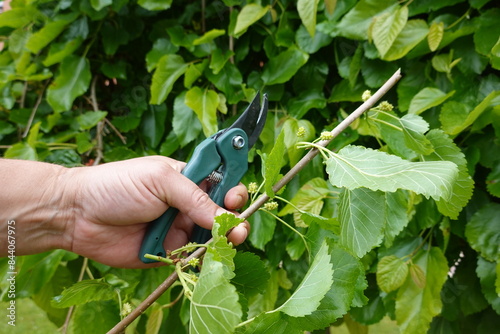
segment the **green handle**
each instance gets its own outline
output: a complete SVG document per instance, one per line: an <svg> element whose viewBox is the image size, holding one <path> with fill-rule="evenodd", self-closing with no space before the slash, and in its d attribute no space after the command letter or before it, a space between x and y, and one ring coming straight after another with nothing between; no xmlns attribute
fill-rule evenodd
<svg viewBox="0 0 500 334"><path fill-rule="evenodd" d="M139 256L142 262L147 263L158 262L155 260L144 258L144 254L150 254L165 257L166 253L163 245L165 237L173 222L178 212L176 208L170 207L166 212L156 219L149 223L140 249ZM217 151L216 143L212 138L208 138L197 146L193 154L193 158L183 169L182 174L197 184L201 183L210 173L220 165L220 157Z"/></svg>

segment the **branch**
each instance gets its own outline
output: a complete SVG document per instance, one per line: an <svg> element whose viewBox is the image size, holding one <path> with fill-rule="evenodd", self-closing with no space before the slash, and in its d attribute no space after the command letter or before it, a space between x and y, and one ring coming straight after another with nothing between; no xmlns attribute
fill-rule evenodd
<svg viewBox="0 0 500 334"><path fill-rule="evenodd" d="M318 146L326 147L330 142L347 128L354 121L367 111L385 94L394 86L401 77L400 69L398 69L382 87L365 102L346 118L336 127L331 131L333 138L329 140L325 140L318 142ZM177 273L174 272L135 309L126 317L108 332L108 334L116 334L120 333L139 316L155 301L175 282L178 277ZM277 192L283 187L301 170L319 153L319 150L314 148L309 151L295 166L290 169L288 173L273 186L273 191ZM263 194L245 210L241 213L239 217L247 219L261 207L270 198L265 194ZM199 248L183 261L187 262L193 258L201 258L207 249L203 247ZM211 243L210 239L207 243Z"/></svg>

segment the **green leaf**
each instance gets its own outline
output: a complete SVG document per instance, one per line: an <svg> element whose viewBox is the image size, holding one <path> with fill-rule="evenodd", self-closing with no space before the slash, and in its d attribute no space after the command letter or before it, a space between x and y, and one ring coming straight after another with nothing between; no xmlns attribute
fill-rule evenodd
<svg viewBox="0 0 500 334"><path fill-rule="evenodd" d="M500 233L500 204L494 203L490 203L479 210L472 216L466 226L465 231L465 235L472 248L481 254L486 260L496 262L500 260Z"/></svg>
<svg viewBox="0 0 500 334"><path fill-rule="evenodd" d="M417 19L415 20L409 20L403 29L394 41L391 46L382 59L387 61L391 61L399 59L403 57L424 39L425 39L429 31L429 28L426 22L422 20Z"/></svg>
<svg viewBox="0 0 500 334"><path fill-rule="evenodd" d="M403 285L406 280L408 273L408 265L398 257L393 255L382 257L377 266L377 270L376 275L377 283L381 290L388 293L397 289Z"/></svg>
<svg viewBox="0 0 500 334"><path fill-rule="evenodd" d="M50 281L60 264L60 262L66 253L64 250L56 250L54 251L46 252L34 255L25 256L17 259L17 264L19 268L16 278L16 298L23 298L30 297L34 294L38 293L48 281ZM3 298L7 297L6 293Z"/></svg>
<svg viewBox="0 0 500 334"><path fill-rule="evenodd" d="M488 175L486 181L487 185L487 189L490 194L496 197L500 197L500 164L496 164L492 170Z"/></svg>
<svg viewBox="0 0 500 334"><path fill-rule="evenodd" d="M35 161L38 160L37 157L37 153L35 149L27 143L25 142L20 142L13 145L6 150L4 154L4 158L18 159L25 160L31 160Z"/></svg>
<svg viewBox="0 0 500 334"><path fill-rule="evenodd" d="M104 20L104 23L101 29L102 40L102 44L105 54L109 56L114 55L117 51L120 45L126 45L130 39L130 35L127 30L120 26Z"/></svg>
<svg viewBox="0 0 500 334"><path fill-rule="evenodd" d="M179 47L173 44L169 39L163 38L159 38L154 42L153 47L146 55L146 62L148 71L155 69L160 59L166 54L173 54L178 51Z"/></svg>
<svg viewBox="0 0 500 334"><path fill-rule="evenodd" d="M244 294L247 298L255 295L258 293L265 293L265 289L270 278L270 275L263 261L261 261L257 255L249 252L238 252L234 258L235 268L234 272L236 276L230 281L240 293Z"/></svg>
<svg viewBox="0 0 500 334"><path fill-rule="evenodd" d="M264 67L262 74L262 79L266 85L272 85L286 82L292 78L303 65L307 62L309 55L299 49L294 45L287 50L270 59L268 63Z"/></svg>
<svg viewBox="0 0 500 334"><path fill-rule="evenodd" d="M185 100L186 92L183 92L177 96L174 101L172 126L181 147L183 147L192 141L197 138L202 128L200 123L195 112L185 104Z"/></svg>
<svg viewBox="0 0 500 334"><path fill-rule="evenodd" d="M321 301L330 288L333 282L333 267L330 261L331 259L326 242L324 242L315 257L308 271L302 281L292 295L279 307L272 312L279 311L294 317L301 317L310 314L316 310L320 304Z"/></svg>
<svg viewBox="0 0 500 334"><path fill-rule="evenodd" d="M383 230L385 222L385 210L383 210L385 203L385 198L384 193L372 191L365 188L359 188L352 190L345 189L340 193L339 212L339 219L341 228L340 241L341 245L355 254L359 257L363 256L374 247L381 243L383 236Z"/></svg>
<svg viewBox="0 0 500 334"><path fill-rule="evenodd" d="M458 109L461 111L458 117L454 115L456 115L456 111L450 110L449 108L442 110L442 115L440 118L441 122L445 122L446 126L447 133L451 135L457 135L470 126L474 123L493 102L496 97L500 96L500 90L496 90L498 91L493 91L484 98L467 116L464 121L463 119L465 115L464 109Z"/></svg>
<svg viewBox="0 0 500 334"><path fill-rule="evenodd" d="M301 141L312 141L315 137L315 129L313 125L310 121L304 119L298 120L294 118L288 118L284 123L283 127L285 134L285 145L287 150L290 166L292 166L296 164L304 154L302 149L297 148L297 143ZM298 137L297 134L298 129L302 127L305 129L305 133L304 137Z"/></svg>
<svg viewBox="0 0 500 334"><path fill-rule="evenodd" d="M72 20L59 20L47 23L44 27L32 35L26 44L26 48L34 54L36 54L50 43L64 30L66 26L76 18L75 15Z"/></svg>
<svg viewBox="0 0 500 334"><path fill-rule="evenodd" d="M332 37L320 31L316 31L313 37L312 37L304 26L300 26L295 35L295 40L300 49L310 54L315 53L323 47L330 45L331 41L332 41ZM286 45L287 46L291 46L291 43Z"/></svg>
<svg viewBox="0 0 500 334"><path fill-rule="evenodd" d="M266 245L273 237L274 232L276 225L276 221L274 217L267 213L263 211L257 211L248 219L252 227L250 230L249 239L253 246L258 249L264 250Z"/></svg>
<svg viewBox="0 0 500 334"><path fill-rule="evenodd" d="M193 45L199 45L213 41L216 38L225 34L225 30L221 29L212 29L193 41Z"/></svg>
<svg viewBox="0 0 500 334"><path fill-rule="evenodd" d="M460 133L463 129L463 125L469 114L469 108L465 104L455 101L447 101L442 107L440 112L439 119L442 125L442 129L449 135Z"/></svg>
<svg viewBox="0 0 500 334"><path fill-rule="evenodd" d="M70 306L86 304L93 301L103 301L117 298L117 294L114 287L103 278L99 278L101 279L85 280L76 283L63 291L61 295L55 297L52 301L52 307L65 308Z"/></svg>
<svg viewBox="0 0 500 334"><path fill-rule="evenodd" d="M151 148L156 148L161 141L165 132L166 121L167 113L167 109L165 103L157 106L151 104L148 109L144 113L142 118L141 127L141 132L145 140L147 145Z"/></svg>
<svg viewBox="0 0 500 334"><path fill-rule="evenodd" d="M497 263L488 261L480 256L478 256L477 266L476 271L477 275L480 279L481 289L486 299L491 305L497 314L500 314L500 296L496 288L496 281L498 278L497 273L497 269L499 266Z"/></svg>
<svg viewBox="0 0 500 334"><path fill-rule="evenodd" d="M88 130L94 127L102 120L106 117L108 113L105 111L89 111L82 114L77 117L77 121L80 126L81 131L82 130Z"/></svg>
<svg viewBox="0 0 500 334"><path fill-rule="evenodd" d="M212 54L211 56L209 68L212 69L212 70L214 74L218 74L222 69L227 62L234 54L234 52L230 51L225 52L225 53L220 49L216 49Z"/></svg>
<svg viewBox="0 0 500 334"><path fill-rule="evenodd" d="M452 189L452 195L450 200L441 199L437 203L438 208L441 213L448 216L453 219L457 219L458 215L468 202L472 196L474 186L474 182L468 173L467 162L464 155L460 149L446 134L439 130L435 129L426 134L433 146L435 151L431 155L424 157L428 161L450 161L456 164L459 172L457 179L454 183Z"/></svg>
<svg viewBox="0 0 500 334"><path fill-rule="evenodd" d="M223 263L211 260L205 257L204 261L198 281L194 289L190 309L190 320L189 327L190 333L196 334L197 333L231 333L239 322L242 316L241 306L238 302L239 298L235 287L229 283L228 279L224 274Z"/></svg>
<svg viewBox="0 0 500 334"><path fill-rule="evenodd" d="M47 90L47 101L55 112L60 112L70 110L75 99L87 91L90 83L91 75L89 61L85 58L71 55L66 57L61 63L57 74L54 81L50 85Z"/></svg>
<svg viewBox="0 0 500 334"><path fill-rule="evenodd" d="M423 270L419 265L414 263L410 263L409 272L410 272L410 276L414 284L421 289L425 288L427 282L425 274Z"/></svg>
<svg viewBox="0 0 500 334"><path fill-rule="evenodd" d="M355 7L348 12L336 26L335 33L347 38L357 40L367 40L369 28L372 22L374 17L382 14L386 11L390 11L398 5L396 1L361 0L357 2Z"/></svg>
<svg viewBox="0 0 500 334"><path fill-rule="evenodd" d="M184 87L187 88L191 88L191 87L196 80L201 76L206 67L208 63L208 60L204 60L204 61L198 64L189 64L184 76Z"/></svg>
<svg viewBox="0 0 500 334"><path fill-rule="evenodd" d="M120 320L120 311L116 302L114 301L107 301L103 302L93 302L81 305L76 308L69 326L70 327L69 332L76 334L97 333L102 333L107 331L114 327Z"/></svg>
<svg viewBox="0 0 500 334"><path fill-rule="evenodd" d="M455 91L452 91L447 94L436 88L426 87L416 94L411 100L408 112L410 114L419 114L426 110L439 105L446 101L450 97L454 95Z"/></svg>
<svg viewBox="0 0 500 334"><path fill-rule="evenodd" d="M210 89L206 88L202 90L201 88L196 86L192 88L186 93L185 100L185 104L195 112L202 126L203 132L207 138L217 132L218 128L216 113L219 102L219 97L217 93Z"/></svg>
<svg viewBox="0 0 500 334"><path fill-rule="evenodd" d="M161 331L160 330L163 320L164 313L162 307L155 307L151 312L148 317L148 320L146 324L146 334L157 334Z"/></svg>
<svg viewBox="0 0 500 334"><path fill-rule="evenodd" d="M423 118L417 115L411 114L407 114L400 119L400 123L403 131L405 144L411 149L420 154L426 155L432 153L434 149L431 143L423 134L428 131L429 125Z"/></svg>
<svg viewBox="0 0 500 334"><path fill-rule="evenodd" d="M298 0L297 5L297 10L301 19L303 25L305 26L311 37L314 37L316 28L316 18L319 0Z"/></svg>
<svg viewBox="0 0 500 334"><path fill-rule="evenodd" d="M374 43L378 50L382 58L383 58L407 23L408 17L408 6L402 6L400 7L395 7L393 11L384 13L374 18L374 22L371 27L371 31Z"/></svg>
<svg viewBox="0 0 500 334"><path fill-rule="evenodd" d="M372 190L393 191L400 189L407 189L437 200L441 198L449 199L452 192L452 186L456 179L458 172L457 166L453 163L446 161L424 162L411 162L383 152L357 146L347 146L336 154L330 154L326 168L330 181L334 186L355 189L361 187L366 187Z"/></svg>
<svg viewBox="0 0 500 334"><path fill-rule="evenodd" d="M272 149L265 162L264 176L265 186L265 192L270 198L274 198L274 192L272 188L274 184L278 181L279 173L285 162L284 157L285 153L286 155L285 149L286 149L284 141L285 131L282 129Z"/></svg>
<svg viewBox="0 0 500 334"><path fill-rule="evenodd" d="M174 54L167 54L159 60L155 71L153 75L151 87L151 95L150 104L160 104L165 101L172 89L175 82L180 76L184 74L187 69L187 65L181 56Z"/></svg>
<svg viewBox="0 0 500 334"><path fill-rule="evenodd" d="M404 284L399 289L396 299L396 319L402 333L425 333L428 329L433 317L439 314L442 308L442 303L440 293L444 283L447 279L448 269L447 261L439 248L434 247L427 251L421 251L413 258L413 262L422 268L426 282L425 287L422 288L416 285L410 274Z"/></svg>
<svg viewBox="0 0 500 334"><path fill-rule="evenodd" d="M294 214L294 220L296 225L300 227L305 227L309 226L304 221L302 217L304 213L313 219L315 219L309 215L319 215L323 207L323 201L331 192L325 180L321 177L311 179L307 182L299 189L290 202L292 204L287 204L278 214L281 216L292 213ZM298 208L301 211L297 211Z"/></svg>
<svg viewBox="0 0 500 334"><path fill-rule="evenodd" d="M226 235L229 230L235 227L244 221L244 220L245 219L236 217L234 214L230 213L224 213L220 215L215 217L214 222L218 224L216 229L215 226L212 230L212 234L216 239L216 236L223 237Z"/></svg>
<svg viewBox="0 0 500 334"><path fill-rule="evenodd" d="M269 10L270 6L263 7L255 3L250 4L246 4L239 13L237 17L236 24L234 30L234 35L238 36L243 34L250 26L262 18Z"/></svg>
<svg viewBox="0 0 500 334"><path fill-rule="evenodd" d="M100 11L103 8L112 4L113 2L113 0L90 0L91 5L96 11Z"/></svg>
<svg viewBox="0 0 500 334"><path fill-rule="evenodd" d="M64 60L67 56L71 55L75 50L77 50L83 41L83 38L77 38L72 40L65 43L51 43L49 49L47 57L42 62L44 66L48 67L57 63L59 63Z"/></svg>
<svg viewBox="0 0 500 334"><path fill-rule="evenodd" d="M287 320L291 319L286 315L280 312L275 312L273 313L264 313L255 318L246 329L242 330L239 329L236 333L239 334L301 334L304 332L292 324Z"/></svg>
<svg viewBox="0 0 500 334"><path fill-rule="evenodd" d="M303 328L311 331L327 327L345 314L351 307L357 294L361 294L366 287L366 283L364 277L364 270L358 259L343 249L335 247L330 254L333 267L333 283L330 290L326 294L317 310L311 314L301 318L291 318L290 322L298 328Z"/></svg>
<svg viewBox="0 0 500 334"><path fill-rule="evenodd" d="M43 15L37 10L36 10L34 6L23 6L21 7L13 8L0 14L0 27L4 27L17 28L21 27L38 20Z"/></svg>
<svg viewBox="0 0 500 334"><path fill-rule="evenodd" d="M429 33L427 37L427 41L428 43L429 49L433 52L437 50L442 40L444 33L444 23L442 22L433 22L430 27L429 29Z"/></svg>
<svg viewBox="0 0 500 334"><path fill-rule="evenodd" d="M140 6L146 9L151 11L155 11L166 10L170 8L173 0L139 0L138 3Z"/></svg>

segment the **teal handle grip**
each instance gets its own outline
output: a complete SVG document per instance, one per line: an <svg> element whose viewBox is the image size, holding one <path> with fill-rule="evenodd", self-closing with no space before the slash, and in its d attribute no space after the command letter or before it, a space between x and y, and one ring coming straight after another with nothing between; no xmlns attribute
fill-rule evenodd
<svg viewBox="0 0 500 334"><path fill-rule="evenodd" d="M224 163L222 171L223 177L222 181L212 187L209 193L210 198L219 206L224 207L224 200L227 192L238 184L248 169L248 139L246 133L237 127L226 132L218 139L217 144L218 150ZM195 225L191 238L192 242L203 244L211 238L211 231L203 228L198 225ZM235 148L233 145L233 139L238 136L242 138L245 144L240 148Z"/></svg>
<svg viewBox="0 0 500 334"><path fill-rule="evenodd" d="M139 253L140 260L144 263L153 263L157 260L148 259L143 256L149 254L165 257L166 253L164 246L164 240L174 220L178 213L177 209L170 207L166 212L156 219L149 223ZM220 157L217 151L216 142L209 137L197 146L193 154L193 158L183 169L182 174L197 184L201 183L210 173L220 165Z"/></svg>

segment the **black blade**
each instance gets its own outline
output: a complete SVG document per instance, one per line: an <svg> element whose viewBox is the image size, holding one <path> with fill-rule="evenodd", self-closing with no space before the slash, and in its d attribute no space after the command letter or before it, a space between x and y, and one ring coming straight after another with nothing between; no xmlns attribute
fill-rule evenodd
<svg viewBox="0 0 500 334"><path fill-rule="evenodd" d="M262 109L260 103L260 93L258 92L251 103L243 113L227 130L235 128L239 128L243 130L247 134L249 142L248 145L249 149L254 145L263 129L266 120L268 107L268 101L267 94L263 94L263 98Z"/></svg>

